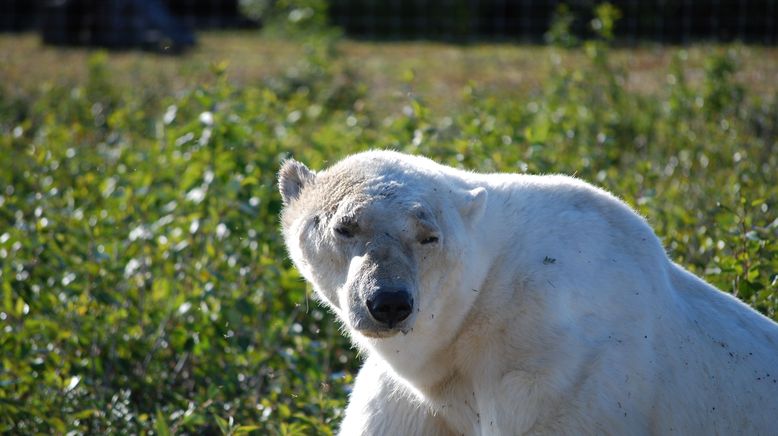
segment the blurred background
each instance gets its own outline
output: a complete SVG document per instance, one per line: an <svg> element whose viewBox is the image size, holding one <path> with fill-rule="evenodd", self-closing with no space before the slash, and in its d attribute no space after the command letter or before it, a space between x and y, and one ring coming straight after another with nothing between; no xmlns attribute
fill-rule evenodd
<svg viewBox="0 0 778 436"><path fill-rule="evenodd" d="M0 432L19 434L331 434L338 426L360 359L286 257L278 227L279 198L274 182L280 161L293 156L318 170L353 152L376 147L423 154L450 165L481 171L572 174L614 192L650 221L672 259L771 318L778 319L778 1L571 1L567 2L458 0L420 1L292 0L0 0Z"/></svg>
<svg viewBox="0 0 778 436"><path fill-rule="evenodd" d="M109 46L125 46L153 42L186 45L193 43L192 30L258 27L278 2L266 0L1 0L0 7L4 13L0 21L1 31L23 31L39 29L45 41L56 44L97 44ZM450 41L506 40L540 42L547 31L551 18L562 4L578 19L572 23L570 31L579 36L591 33L585 24L592 16L593 0L561 1L515 0L430 0L418 1L332 0L320 3L310 2L311 11L327 9L327 22L344 30L348 36L376 39L440 39ZM610 2L624 15L613 30L620 39L630 42L649 40L668 43L687 43L700 40L733 41L774 44L778 33L778 5L775 0L715 1L691 0L623 0ZM310 18L304 6L293 19L298 21ZM136 35L146 32L146 40Z"/></svg>

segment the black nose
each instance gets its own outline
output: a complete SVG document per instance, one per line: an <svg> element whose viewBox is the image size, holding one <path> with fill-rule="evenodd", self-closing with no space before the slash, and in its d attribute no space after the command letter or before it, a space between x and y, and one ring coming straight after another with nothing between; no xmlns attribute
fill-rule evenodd
<svg viewBox="0 0 778 436"><path fill-rule="evenodd" d="M367 300L367 308L375 320L392 328L398 323L404 320L412 313L413 301L409 292L403 289L379 289L373 296Z"/></svg>

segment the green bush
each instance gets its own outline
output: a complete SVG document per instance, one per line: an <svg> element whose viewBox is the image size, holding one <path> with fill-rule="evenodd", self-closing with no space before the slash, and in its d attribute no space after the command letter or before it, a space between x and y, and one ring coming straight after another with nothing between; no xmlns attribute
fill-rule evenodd
<svg viewBox="0 0 778 436"><path fill-rule="evenodd" d="M674 259L774 319L778 319L778 218L777 96L757 96L736 81L738 49L724 50L708 60L701 89L691 87L683 74L684 56L678 56L669 70L667 88L654 96L628 91L623 72L611 65L605 42L585 43L589 62L576 68L557 68L540 93L512 100L469 86L463 90L465 109L452 113L435 113L412 92L401 110L384 118L363 102L366 87L351 71L335 68L333 42L310 43L306 58L287 74L260 84L235 87L224 65L213 65L211 81L180 93L147 92L114 82L111 64L101 53L91 58L89 79L83 84L45 86L31 98L0 94L0 357L0 431L18 433L188 433L329 434L340 417L359 361L328 312L311 300L311 292L287 260L278 229L279 201L274 178L281 160L292 155L318 169L352 152L377 147L424 154L447 164L486 171L576 174L621 196L649 219Z"/></svg>

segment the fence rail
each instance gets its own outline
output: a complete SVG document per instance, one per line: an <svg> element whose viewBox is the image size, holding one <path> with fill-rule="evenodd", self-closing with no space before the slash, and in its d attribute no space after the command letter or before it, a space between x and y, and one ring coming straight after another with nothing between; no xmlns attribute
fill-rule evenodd
<svg viewBox="0 0 778 436"><path fill-rule="evenodd" d="M330 18L333 23L343 28L350 35L374 38L433 38L478 39L500 38L530 40L539 40L548 29L555 9L564 2L577 18L573 24L573 32L579 35L586 34L591 12L600 1L480 0L331 0L330 5ZM743 41L770 44L778 43L778 0L656 0L652 1L630 0L610 0L622 12L622 19L617 22L615 30L617 38L629 41L648 39L663 42L688 42L696 40Z"/></svg>
<svg viewBox="0 0 778 436"><path fill-rule="evenodd" d="M555 9L562 3L566 3L576 18L572 26L573 34L586 35L592 10L600 2L596 0L545 1L535 0L329 0L329 22L344 29L349 36L360 38L396 39L435 39L467 41L501 39L539 41L548 29ZM683 43L702 40L725 41L738 40L751 43L778 44L778 0L610 0L622 13L622 19L616 24L615 31L617 39L629 42L648 40L670 43ZM122 4L142 8L154 3L160 5L179 21L191 28L220 28L245 26L250 22L240 14L239 0L0 0L0 31L18 31L56 25L44 18L53 5L64 5L77 12L71 15L81 17L107 4ZM299 0L300 7L313 0ZM68 28L48 30L66 32ZM109 26L98 21L95 25Z"/></svg>

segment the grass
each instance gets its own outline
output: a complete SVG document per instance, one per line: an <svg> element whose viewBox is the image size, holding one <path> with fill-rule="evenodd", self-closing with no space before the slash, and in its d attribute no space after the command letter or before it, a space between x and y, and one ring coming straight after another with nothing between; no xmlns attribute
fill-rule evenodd
<svg viewBox="0 0 778 436"><path fill-rule="evenodd" d="M287 260L278 230L279 201L274 176L282 159L292 155L317 169L357 150L381 146L427 155L444 163L478 170L574 174L616 193L650 220L673 259L776 320L778 316L778 49L765 47L719 46L613 48L603 41L590 41L577 49L499 44L380 43L318 38L284 40L250 33L203 34L199 48L180 58L133 52L109 53L42 47L32 35L0 37L0 430L15 433L119 433L330 434L339 420L359 361L329 314L310 299L310 291Z"/></svg>
<svg viewBox="0 0 778 436"><path fill-rule="evenodd" d="M413 76L413 89L436 111L463 106L462 91L468 85L510 98L521 98L540 91L546 78L557 68L573 69L588 61L582 50L562 50L551 47L530 45L494 44L455 45L429 42L367 42L344 40L337 45L338 55L333 61L334 69L352 72L365 88L366 96L372 107L394 109L403 101L409 75ZM252 32L213 33L200 35L200 46L182 58L151 55L133 51L110 54L108 61L116 79L131 86L151 87L162 92L182 91L210 79L212 64L224 62L229 66L230 79L238 86L257 84L289 71L306 52L299 42L265 36ZM37 36L29 34L21 36L0 35L0 72L5 79L1 86L17 92L30 93L43 83L66 84L82 83L88 75L87 60L91 52L83 49L60 49L42 46ZM719 45L707 44L688 47L649 45L636 48L614 48L610 54L610 62L626 71L624 86L627 90L645 95L656 95L667 87L667 73L673 58L681 54L686 57L683 66L691 86L699 85L703 79L705 59L728 48ZM740 57L736 80L747 85L754 94L773 95L778 89L778 47L734 46Z"/></svg>

